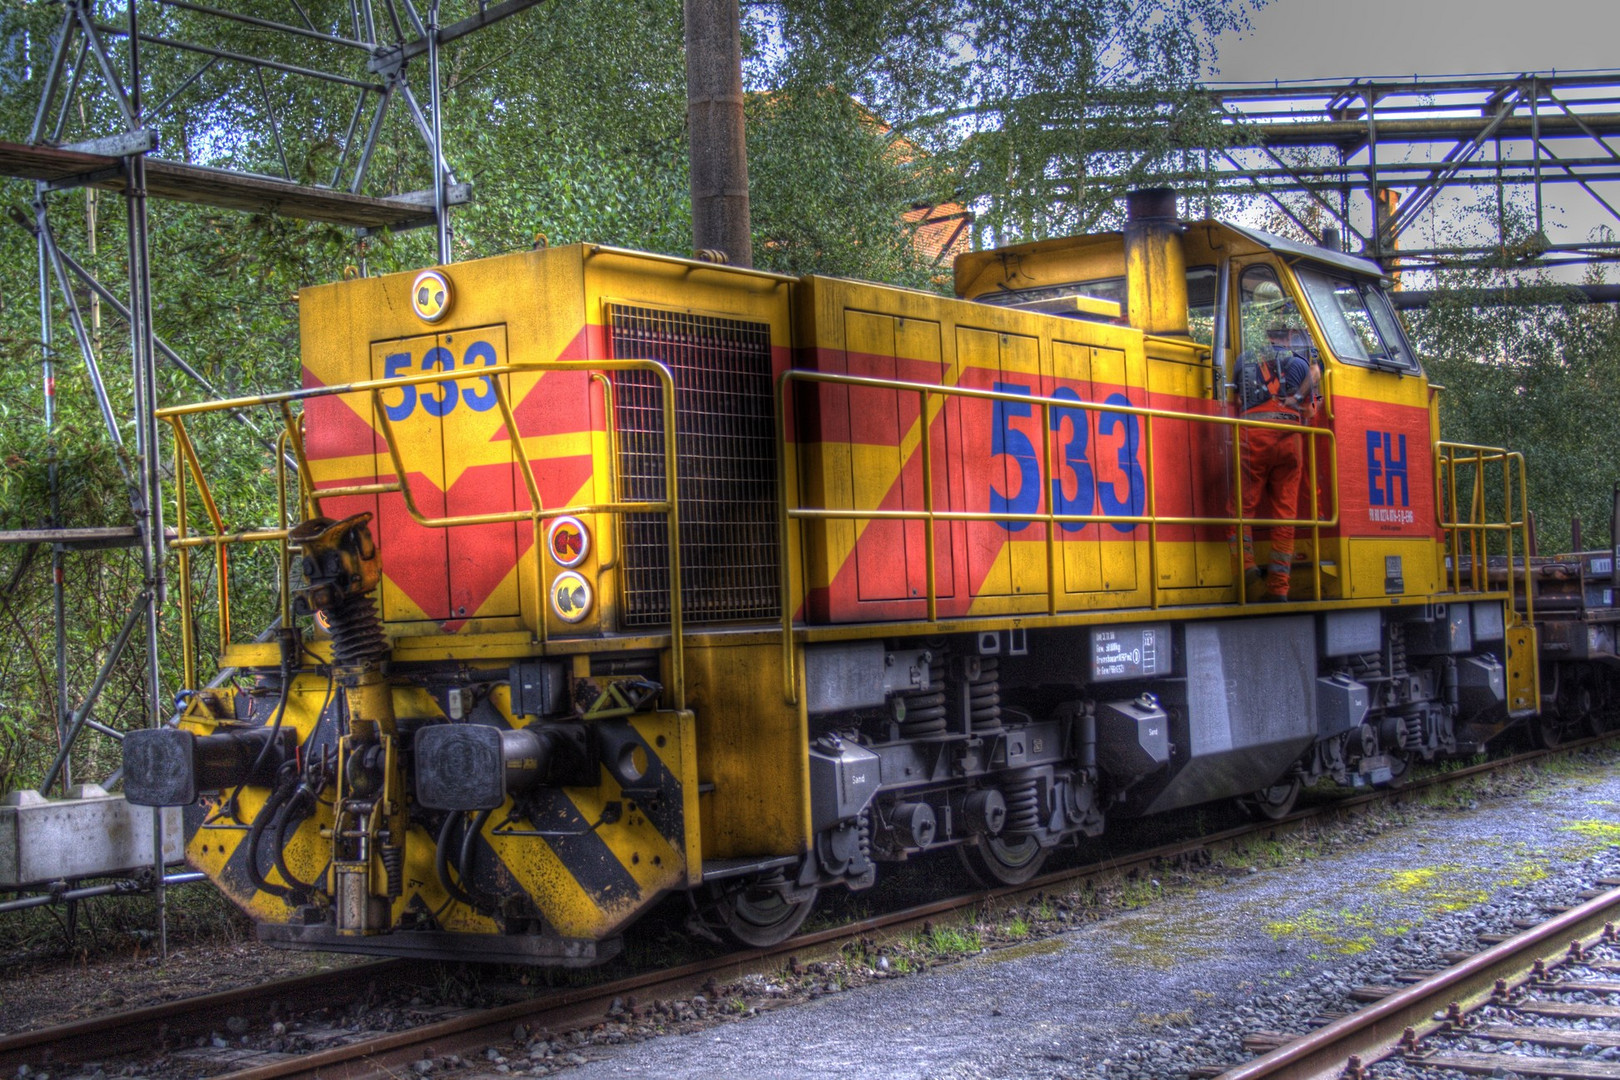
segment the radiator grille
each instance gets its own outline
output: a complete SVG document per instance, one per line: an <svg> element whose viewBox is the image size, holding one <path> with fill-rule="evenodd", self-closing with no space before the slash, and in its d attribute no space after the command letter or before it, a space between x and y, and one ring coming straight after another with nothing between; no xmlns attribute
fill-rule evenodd
<svg viewBox="0 0 1620 1080"><path fill-rule="evenodd" d="M673 373L676 395L676 436L681 538L683 621L696 623L771 619L780 617L775 443L773 425L770 334L768 324L616 305L610 312L613 357L660 360ZM630 502L665 499L662 412L658 380L642 372L619 372L615 382L621 496ZM656 515L626 515L623 536L624 591L623 622L626 627L666 625L670 618L666 520Z"/></svg>

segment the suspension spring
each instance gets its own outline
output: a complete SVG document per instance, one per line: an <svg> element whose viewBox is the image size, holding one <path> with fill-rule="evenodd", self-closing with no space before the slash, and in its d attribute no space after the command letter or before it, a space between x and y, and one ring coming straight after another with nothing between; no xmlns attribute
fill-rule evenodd
<svg viewBox="0 0 1620 1080"><path fill-rule="evenodd" d="M1404 638L1404 628L1398 625L1391 625L1388 629L1389 633L1387 651L1390 659L1389 674L1395 677L1408 672L1406 648Z"/></svg>
<svg viewBox="0 0 1620 1080"><path fill-rule="evenodd" d="M901 736L908 739L932 738L942 735L947 731L947 698L944 681L945 668L943 659L936 657L929 664L929 689L923 692L904 696L904 716L899 725Z"/></svg>
<svg viewBox="0 0 1620 1080"><path fill-rule="evenodd" d="M871 864L871 843L872 839L871 812L869 808L861 813L857 819L857 837L859 849L863 859L866 863Z"/></svg>
<svg viewBox="0 0 1620 1080"><path fill-rule="evenodd" d="M1356 680L1364 682L1377 680L1382 678L1383 674L1382 658L1376 654L1363 654L1349 657L1349 668L1352 675Z"/></svg>
<svg viewBox="0 0 1620 1080"><path fill-rule="evenodd" d="M1426 737L1424 720L1427 713L1421 710L1416 710L1403 717L1407 749L1418 749L1424 747L1426 742Z"/></svg>
<svg viewBox="0 0 1620 1080"><path fill-rule="evenodd" d="M998 678L999 657L981 657L978 667L978 675L968 681L969 713L972 731L976 734L988 734L1001 731L1003 727Z"/></svg>
<svg viewBox="0 0 1620 1080"><path fill-rule="evenodd" d="M325 611L332 640L334 662L340 666L351 666L373 663L388 655L389 648L374 596L370 594L346 597Z"/></svg>
<svg viewBox="0 0 1620 1080"><path fill-rule="evenodd" d="M391 845L381 847L380 857L386 876L387 895L390 900L397 899L402 893L404 849Z"/></svg>
<svg viewBox="0 0 1620 1080"><path fill-rule="evenodd" d="M1030 833L1038 830L1042 824L1038 781L1034 776L1012 778L1002 784L1007 810L1003 831L1009 833Z"/></svg>

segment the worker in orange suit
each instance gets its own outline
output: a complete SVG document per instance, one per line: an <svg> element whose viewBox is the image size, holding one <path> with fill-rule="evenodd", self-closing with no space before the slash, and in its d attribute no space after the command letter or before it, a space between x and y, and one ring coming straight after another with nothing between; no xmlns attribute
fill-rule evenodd
<svg viewBox="0 0 1620 1080"><path fill-rule="evenodd" d="M1267 344L1239 356L1240 414L1244 419L1305 426L1313 414L1319 375L1304 332L1278 316L1266 329ZM1303 437L1298 433L1272 428L1242 427L1239 434L1242 518L1296 519L1304 464ZM1288 600L1295 531L1294 525L1271 526L1269 562L1264 571L1257 565L1251 526L1243 526L1241 542L1246 600L1250 602L1279 602ZM1257 300L1266 294L1266 284L1282 298L1275 284L1265 283L1256 294ZM1237 528L1233 525L1228 538L1235 548Z"/></svg>

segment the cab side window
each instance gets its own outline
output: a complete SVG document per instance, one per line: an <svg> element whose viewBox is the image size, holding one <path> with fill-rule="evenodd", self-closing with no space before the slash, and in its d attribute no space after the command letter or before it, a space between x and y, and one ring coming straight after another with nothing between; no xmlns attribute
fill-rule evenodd
<svg viewBox="0 0 1620 1080"><path fill-rule="evenodd" d="M1274 344L1285 340L1290 347L1303 351L1310 348L1310 337L1298 307L1282 288L1273 269L1269 265L1257 264L1245 268L1240 278L1240 309L1239 313L1240 353L1255 351L1268 356Z"/></svg>
<svg viewBox="0 0 1620 1080"><path fill-rule="evenodd" d="M1217 270L1213 266L1190 267L1187 274L1188 314L1189 335L1194 342L1206 346L1213 346L1214 335Z"/></svg>

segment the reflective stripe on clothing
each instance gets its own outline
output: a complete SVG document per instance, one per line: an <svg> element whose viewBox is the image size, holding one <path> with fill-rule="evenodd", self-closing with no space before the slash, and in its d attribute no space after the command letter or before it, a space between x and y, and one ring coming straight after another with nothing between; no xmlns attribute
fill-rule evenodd
<svg viewBox="0 0 1620 1080"><path fill-rule="evenodd" d="M1296 518L1300 484L1304 470L1302 438L1299 433L1269 429L1243 429L1240 438L1240 459L1242 490L1242 516L1246 519L1259 518L1263 502L1270 510L1265 516L1277 519ZM1266 584L1267 593L1276 596L1287 596L1294 551L1295 527L1290 524L1270 527L1270 556ZM1245 570L1257 568L1251 527L1244 526L1241 537L1241 550ZM1235 550L1239 545L1238 531L1234 526L1228 529L1229 543Z"/></svg>

